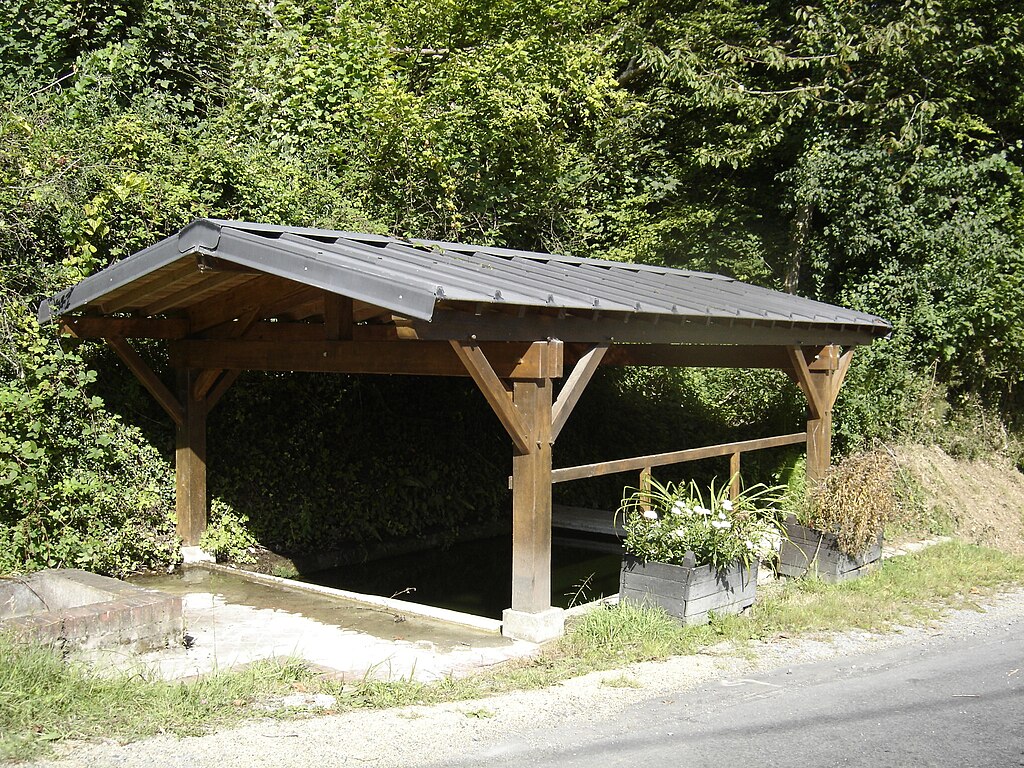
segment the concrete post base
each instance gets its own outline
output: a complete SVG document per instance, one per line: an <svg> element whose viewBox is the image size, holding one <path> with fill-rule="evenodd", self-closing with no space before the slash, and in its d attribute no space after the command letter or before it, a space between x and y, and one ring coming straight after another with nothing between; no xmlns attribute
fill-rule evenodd
<svg viewBox="0 0 1024 768"><path fill-rule="evenodd" d="M539 643L559 637L564 634L564 609L552 607L543 611L532 613L510 609L503 610L502 619L502 636L535 643Z"/></svg>
<svg viewBox="0 0 1024 768"><path fill-rule="evenodd" d="M216 558L203 550L198 546L182 546L181 551L184 564L193 564L206 562L211 563L216 562Z"/></svg>

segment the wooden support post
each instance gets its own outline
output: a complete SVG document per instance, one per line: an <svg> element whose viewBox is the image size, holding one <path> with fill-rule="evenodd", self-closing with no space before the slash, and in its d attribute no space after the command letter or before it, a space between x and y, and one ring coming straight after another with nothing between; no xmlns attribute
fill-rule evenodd
<svg viewBox="0 0 1024 768"><path fill-rule="evenodd" d="M820 349L809 362L803 349L791 347L790 352L796 378L808 401L806 478L810 487L825 477L831 463L832 417L833 407L852 360L852 349L840 356L840 350L835 344Z"/></svg>
<svg viewBox="0 0 1024 768"><path fill-rule="evenodd" d="M650 495L652 472L652 468L648 466L641 469L639 477L639 487L641 503L641 509L644 511L650 510L652 507Z"/></svg>
<svg viewBox="0 0 1024 768"><path fill-rule="evenodd" d="M551 475L552 381L548 379L516 381L513 386L513 402L529 425L530 437L527 451L517 450L513 458L513 527L512 610L536 614L549 609L551 604Z"/></svg>
<svg viewBox="0 0 1024 768"><path fill-rule="evenodd" d="M741 453L737 451L730 456L730 480L729 495L730 499L735 500L739 497L741 490L740 476L741 466Z"/></svg>
<svg viewBox="0 0 1024 768"><path fill-rule="evenodd" d="M207 521L206 450L206 429L207 401L195 397L196 383L201 373L193 368L178 371L178 387L184 410L184 421L176 427L176 499L177 531L185 546L198 546L200 537L205 529Z"/></svg>

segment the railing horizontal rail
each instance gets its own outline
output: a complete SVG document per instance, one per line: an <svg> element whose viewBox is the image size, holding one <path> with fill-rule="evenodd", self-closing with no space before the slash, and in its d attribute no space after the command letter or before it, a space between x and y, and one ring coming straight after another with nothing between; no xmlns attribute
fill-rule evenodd
<svg viewBox="0 0 1024 768"><path fill-rule="evenodd" d="M734 442L664 453L556 469L552 471L551 482L556 483L626 472L715 457L806 442L807 432L800 432L786 435Z"/></svg>

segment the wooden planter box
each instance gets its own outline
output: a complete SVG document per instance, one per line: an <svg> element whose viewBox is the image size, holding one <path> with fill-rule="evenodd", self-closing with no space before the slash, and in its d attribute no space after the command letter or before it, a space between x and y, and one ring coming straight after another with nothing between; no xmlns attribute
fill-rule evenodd
<svg viewBox="0 0 1024 768"><path fill-rule="evenodd" d="M797 524L794 516L790 515L786 523L786 531L788 538L783 540L779 558L778 573L785 576L798 577L808 574L815 574L827 583L836 583L861 576L877 568L881 561L882 532L878 534L877 540L864 552L854 558L839 550L835 536Z"/></svg>
<svg viewBox="0 0 1024 768"><path fill-rule="evenodd" d="M708 622L708 612L737 614L754 603L757 580L757 563L748 568L738 562L719 572L709 565L673 565L656 562L644 562L628 554L623 559L620 575L620 600L659 606L686 625L702 624ZM687 555L688 561L693 562L692 555Z"/></svg>

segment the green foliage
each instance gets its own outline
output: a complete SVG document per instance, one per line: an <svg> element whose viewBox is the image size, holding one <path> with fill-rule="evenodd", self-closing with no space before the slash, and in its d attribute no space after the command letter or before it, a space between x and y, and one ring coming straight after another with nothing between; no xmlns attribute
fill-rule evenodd
<svg viewBox="0 0 1024 768"><path fill-rule="evenodd" d="M699 566L709 564L718 569L723 569L738 561L747 567L773 556L780 541L779 489L760 485L743 489L735 499L730 499L728 484L716 489L714 482L705 493L694 481L687 487L662 484L650 477L648 486L634 491L623 499L619 512L625 532L624 549L642 560L682 565L691 553Z"/></svg>
<svg viewBox="0 0 1024 768"><path fill-rule="evenodd" d="M0 571L25 571L48 567L77 567L117 576L175 559L176 542L170 522L171 490L168 467L137 432L106 412L100 399L87 392L96 374L85 367L77 355L61 351L53 341L43 338L34 324L24 323L13 340L17 375L0 379Z"/></svg>
<svg viewBox="0 0 1024 768"><path fill-rule="evenodd" d="M203 215L491 243L710 270L883 314L895 323L894 338L858 352L836 412L837 444L843 451L894 436L934 438L965 451L978 450L975 410L1013 420L1020 411L1024 340L1023 14L996 0L907 0L893 4L832 0L805 7L764 2L651 0L610 6L600 2L311 0L197 2L193 0L13 0L0 7L0 347L0 388L5 399L0 465L13 480L0 491L7 568L78 559L114 571L166 558L169 433L166 420L108 357L88 345L63 353L50 335L25 325L36 302ZM393 382L260 375L242 380L212 415L210 488L230 521L226 542L250 532L264 543L293 550L462 526L504 514L508 450L478 393L457 383ZM566 464L784 431L800 422L804 405L794 387L764 373L640 371L611 374L591 387L558 444ZM598 482L557 490L579 503L615 504L618 488ZM146 533L137 553L96 555L94 548L133 527ZM782 451L752 458L744 471L766 480L792 458ZM107 447L91 437L113 433L130 437ZM692 474L707 479L722 469L707 463ZM136 501L158 486L158 506ZM10 490L24 481L40 486L24 495ZM94 532L84 521L107 518Z"/></svg>
<svg viewBox="0 0 1024 768"><path fill-rule="evenodd" d="M248 529L248 516L236 512L222 501L215 498L210 504L207 527L201 536L199 544L203 551L212 555L219 561L225 560L235 563L252 563L256 560L252 550L259 544Z"/></svg>

